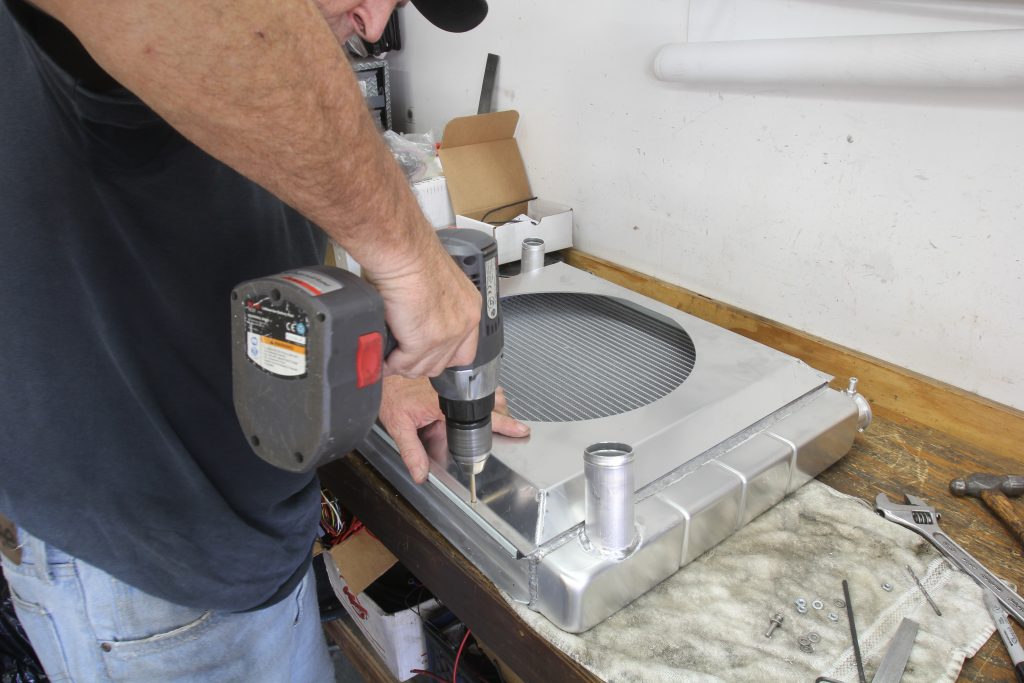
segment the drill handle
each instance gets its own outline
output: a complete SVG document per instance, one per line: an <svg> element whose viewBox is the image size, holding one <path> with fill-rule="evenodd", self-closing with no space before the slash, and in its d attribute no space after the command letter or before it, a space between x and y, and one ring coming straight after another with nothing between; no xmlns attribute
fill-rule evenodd
<svg viewBox="0 0 1024 683"><path fill-rule="evenodd" d="M481 312L476 356L473 362L459 369L480 368L500 357L503 347L503 329L501 317L498 284L498 262L497 245L492 235L473 229L448 228L437 231L438 238L459 269L469 278L481 295Z"/></svg>
<svg viewBox="0 0 1024 683"><path fill-rule="evenodd" d="M389 327L385 326L384 344L382 358L385 362L390 355L399 345L397 338L392 333Z"/></svg>

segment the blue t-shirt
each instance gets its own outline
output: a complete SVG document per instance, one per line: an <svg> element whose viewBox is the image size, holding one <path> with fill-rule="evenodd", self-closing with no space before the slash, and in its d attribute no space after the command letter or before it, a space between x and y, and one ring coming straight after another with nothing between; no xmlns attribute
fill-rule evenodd
<svg viewBox="0 0 1024 683"><path fill-rule="evenodd" d="M240 281L322 261L324 235L277 198L192 145L132 94L118 87L99 93L59 64L51 47L35 38L42 15L15 0L0 3L0 422L0 512L39 538L149 593L180 604L213 609L248 610L287 596L306 570L319 517L319 490L315 477L278 471L252 454L234 416L231 392L229 294Z"/></svg>

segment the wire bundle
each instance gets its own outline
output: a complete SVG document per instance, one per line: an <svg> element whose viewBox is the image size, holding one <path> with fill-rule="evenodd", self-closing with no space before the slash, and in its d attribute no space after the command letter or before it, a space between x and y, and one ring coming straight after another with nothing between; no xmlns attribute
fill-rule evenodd
<svg viewBox="0 0 1024 683"><path fill-rule="evenodd" d="M457 683L458 677L458 670L463 651L471 634L471 630L467 628L457 652L454 661L451 683ZM441 683L449 683L446 679L430 671L421 669L412 669L411 672L420 675L428 677Z"/></svg>
<svg viewBox="0 0 1024 683"><path fill-rule="evenodd" d="M321 489L321 514L320 525L321 531L320 542L327 549L334 547L366 528L360 520L340 508L336 499L328 489ZM373 534L367 528L367 533Z"/></svg>
<svg viewBox="0 0 1024 683"><path fill-rule="evenodd" d="M345 526L343 518L338 508L336 500L328 490L321 488L321 517L320 521L321 535L321 543L326 547L332 547L338 543Z"/></svg>

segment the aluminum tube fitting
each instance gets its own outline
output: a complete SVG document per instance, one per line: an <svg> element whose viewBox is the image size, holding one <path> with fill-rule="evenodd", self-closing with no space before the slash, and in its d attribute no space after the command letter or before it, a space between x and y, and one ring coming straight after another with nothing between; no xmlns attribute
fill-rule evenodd
<svg viewBox="0 0 1024 683"><path fill-rule="evenodd" d="M544 268L545 244L543 239L535 237L528 237L523 240L522 245L521 268L521 273L525 273Z"/></svg>
<svg viewBox="0 0 1024 683"><path fill-rule="evenodd" d="M585 504L584 543L592 550L601 554L618 558L625 557L634 550L639 539L635 524L635 502L633 466L634 452L629 445L618 443L595 443L584 450Z"/></svg>
<svg viewBox="0 0 1024 683"><path fill-rule="evenodd" d="M871 424L873 416L870 404L866 398L857 392L858 379L855 377L850 377L848 388L843 392L854 400L858 410L858 431L862 432Z"/></svg>

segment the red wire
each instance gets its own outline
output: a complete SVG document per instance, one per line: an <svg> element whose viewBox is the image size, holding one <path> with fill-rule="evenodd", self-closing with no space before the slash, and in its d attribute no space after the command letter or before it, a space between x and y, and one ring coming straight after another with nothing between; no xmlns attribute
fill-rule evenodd
<svg viewBox="0 0 1024 683"><path fill-rule="evenodd" d="M457 676L458 668L462 653L471 632L468 628L461 642L454 661L451 683L457 683ZM415 674L427 676L442 683L448 683L447 681L431 671L420 669L412 669L411 672Z"/></svg>
<svg viewBox="0 0 1024 683"><path fill-rule="evenodd" d="M349 526L340 536L338 540L339 543L354 535L364 527L363 523L354 517Z"/></svg>
<svg viewBox="0 0 1024 683"><path fill-rule="evenodd" d="M452 683L457 683L457 675L460 659L464 648L471 633L471 630L467 628L466 633L461 643L454 661L453 673L452 676Z"/></svg>

